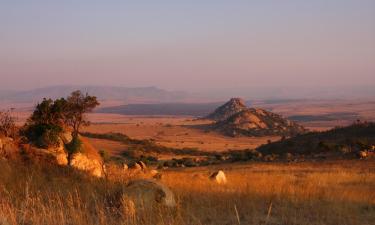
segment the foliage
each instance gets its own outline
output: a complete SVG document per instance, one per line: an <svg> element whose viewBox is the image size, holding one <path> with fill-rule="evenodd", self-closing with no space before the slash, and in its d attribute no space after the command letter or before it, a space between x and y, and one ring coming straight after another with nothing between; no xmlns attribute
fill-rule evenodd
<svg viewBox="0 0 375 225"><path fill-rule="evenodd" d="M33 113L27 121L25 125L22 130L22 134L31 142L39 147L44 148L51 146L57 146L59 143L59 135L63 132L64 120L64 113L66 109L66 103L64 99L58 99L54 101L53 100L44 98L42 102L38 103Z"/></svg>
<svg viewBox="0 0 375 225"><path fill-rule="evenodd" d="M79 132L81 126L87 126L89 125L89 121L84 117L85 113L92 112L92 111L95 107L99 105L99 101L98 103L96 96L89 96L86 92L85 96L81 91L75 91L71 93L71 94L67 99L67 109L68 109L65 114L65 124L69 126L73 129L73 136L78 136Z"/></svg>

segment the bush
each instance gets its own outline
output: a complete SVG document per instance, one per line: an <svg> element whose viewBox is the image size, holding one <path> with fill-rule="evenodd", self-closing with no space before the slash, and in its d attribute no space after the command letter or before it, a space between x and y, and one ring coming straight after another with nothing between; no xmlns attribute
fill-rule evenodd
<svg viewBox="0 0 375 225"><path fill-rule="evenodd" d="M63 129L59 126L48 124L36 124L34 125L30 125L26 126L22 132L23 136L24 134L30 142L38 147L43 148L47 148L51 146L55 146L55 147L59 145L59 136Z"/></svg>

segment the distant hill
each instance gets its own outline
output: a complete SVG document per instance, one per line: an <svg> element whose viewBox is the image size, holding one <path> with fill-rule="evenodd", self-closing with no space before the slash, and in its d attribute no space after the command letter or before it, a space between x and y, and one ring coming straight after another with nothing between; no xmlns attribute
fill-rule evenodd
<svg viewBox="0 0 375 225"><path fill-rule="evenodd" d="M219 107L213 112L211 113L205 118L210 119L217 121L222 121L226 120L230 117L246 109L247 109L246 105L244 100L240 98L233 98L223 105Z"/></svg>
<svg viewBox="0 0 375 225"><path fill-rule="evenodd" d="M279 141L265 145L259 147L257 150L264 154L282 154L287 153L303 155L318 154L335 154L342 155L346 154L351 155L356 154L360 151L366 150L375 151L375 123L357 123L346 127L336 128L323 132L312 132L304 134L288 139Z"/></svg>
<svg viewBox="0 0 375 225"><path fill-rule="evenodd" d="M96 96L101 100L113 100L125 103L144 103L167 102L176 102L185 100L188 96L188 94L184 92L174 91L168 91L154 87L138 87L134 88L106 86L51 86L49 87L41 88L25 91L0 91L0 101L17 102L15 103L24 102L34 102L39 101L44 98L54 98L65 97L75 90L80 90Z"/></svg>
<svg viewBox="0 0 375 225"><path fill-rule="evenodd" d="M277 114L261 109L251 108L247 108L243 100L238 98L232 98L226 103L218 108L206 117L218 121L211 126L215 130L227 135L232 136L242 135L249 136L265 136L269 135L292 136L303 133L306 131L302 126L294 122L288 120Z"/></svg>
<svg viewBox="0 0 375 225"><path fill-rule="evenodd" d="M102 113L111 113L129 115L148 115L152 116L161 115L179 115L200 117L206 115L223 103L160 103L158 104L133 104L102 108L96 111Z"/></svg>

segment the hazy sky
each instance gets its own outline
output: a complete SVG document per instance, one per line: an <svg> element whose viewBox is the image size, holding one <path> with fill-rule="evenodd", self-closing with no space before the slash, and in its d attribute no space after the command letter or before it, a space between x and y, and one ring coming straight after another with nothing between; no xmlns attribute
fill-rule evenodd
<svg viewBox="0 0 375 225"><path fill-rule="evenodd" d="M0 0L0 89L29 88L60 84L114 85L121 86L156 86L168 89L197 90L205 88L240 87L284 85L375 85L375 0L369 0L246 0L241 1L229 0L173 0L168 1L158 0L143 1L107 0L47 0Z"/></svg>

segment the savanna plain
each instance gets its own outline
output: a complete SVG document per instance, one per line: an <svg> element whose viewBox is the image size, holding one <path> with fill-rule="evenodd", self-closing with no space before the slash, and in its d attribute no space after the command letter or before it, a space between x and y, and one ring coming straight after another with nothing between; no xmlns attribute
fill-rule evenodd
<svg viewBox="0 0 375 225"><path fill-rule="evenodd" d="M126 162L123 153L127 151L128 145L117 141L90 137L86 137L96 150L106 152L108 158L117 159L117 164L107 168L108 174L102 178L97 178L71 168L41 163L0 160L0 225L33 224L56 224L89 225L93 224L166 225L215 225L248 224L293 225L373 225L375 220L375 161L371 159L340 159L261 162L257 161L226 163L206 166L173 168L159 167L151 163L148 169L157 169L163 175L158 182L170 188L176 199L176 206L172 208L147 202L136 204L120 194L132 180L142 178L142 175L124 173L120 163ZM279 136L253 137L227 137L218 133L195 128L199 122L189 117L168 117L126 116L110 114L90 114L92 125L85 128L84 132L99 134L120 133L139 140L151 140L159 145L181 149L190 148L205 152L221 152L229 150L251 149L268 142L280 140ZM219 170L225 171L227 183L219 184L209 179L210 174ZM159 152L155 156L161 161L185 156ZM323 122L321 127L332 126Z"/></svg>

